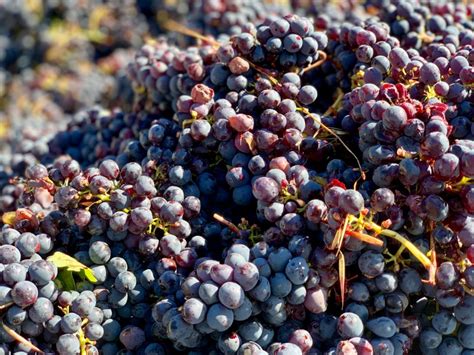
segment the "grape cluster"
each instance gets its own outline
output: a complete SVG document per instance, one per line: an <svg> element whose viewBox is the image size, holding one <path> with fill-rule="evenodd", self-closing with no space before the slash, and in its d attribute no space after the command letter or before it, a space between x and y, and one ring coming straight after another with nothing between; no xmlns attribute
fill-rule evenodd
<svg viewBox="0 0 474 355"><path fill-rule="evenodd" d="M264 349L270 346L277 348L286 346L297 353L307 352L312 346L311 337L307 331L299 328L304 318L305 306L315 312L316 307L325 307L325 291L318 288L314 278L309 276L310 271L305 258L299 255L296 247L292 248L294 255L288 248L281 248L273 251L267 243L261 242L250 248L243 244L234 244L227 249L224 263L208 258L201 258L197 260L193 271L181 282L181 290L185 299L180 302L171 296L157 302L153 307L153 317L156 322L155 326L163 330L166 336L175 341L183 348L195 347L204 342L207 335L213 333L219 334L217 348L224 353L242 351L247 348ZM304 305L306 293L305 282L313 294ZM277 333L272 329L276 327L280 329ZM293 245L299 244L296 238ZM275 343L276 339L283 344Z"/></svg>
<svg viewBox="0 0 474 355"><path fill-rule="evenodd" d="M7 307L3 319L4 326L1 331L1 341L5 346L15 343L15 339L6 329L12 330L29 339L29 344L19 344L13 347L15 352L22 352L37 351L39 345L48 344L52 351L56 351L61 354L79 353L79 335L85 336L92 340L99 340L103 334L103 330L100 324L102 317L96 321L90 316L96 301L96 295L90 291L76 292L60 291L62 285L58 278L58 269L55 264L42 257L52 251L54 243L51 237L44 233L35 234L30 232L21 233L16 229L6 227L1 230L0 256L2 268L1 303L3 307ZM82 324L89 316L87 325Z"/></svg>
<svg viewBox="0 0 474 355"><path fill-rule="evenodd" d="M276 18L272 21L268 20L251 33L243 33L236 36L233 41L237 50L241 55L248 56L254 64L273 64L283 70L294 67L303 68L317 61L319 57L318 48L324 49L325 43L327 39L325 35L314 31L314 27L312 23L308 18L295 15L289 15L282 18Z"/></svg>
<svg viewBox="0 0 474 355"><path fill-rule="evenodd" d="M203 33L217 37L239 34L244 28L250 24L259 24L273 15L276 16L281 14L287 9L280 5L274 5L270 2L245 0L227 0L219 2L215 2L211 0L203 0L198 4L193 6L192 10L184 20L187 25L191 28L196 29Z"/></svg>

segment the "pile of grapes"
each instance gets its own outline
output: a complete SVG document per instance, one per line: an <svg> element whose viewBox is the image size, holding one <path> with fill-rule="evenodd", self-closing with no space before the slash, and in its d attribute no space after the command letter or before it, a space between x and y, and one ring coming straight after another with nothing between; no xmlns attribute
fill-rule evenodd
<svg viewBox="0 0 474 355"><path fill-rule="evenodd" d="M121 108L110 103L81 110L33 154L34 145L23 147L15 156L16 169L0 170L0 354L146 354L333 355L474 354L474 3L420 0L371 0L334 3L292 1L293 8L255 0L189 1L190 15L161 22L157 29L169 31L139 48L126 68L126 87L134 93ZM155 5L138 7L154 14Z"/></svg>

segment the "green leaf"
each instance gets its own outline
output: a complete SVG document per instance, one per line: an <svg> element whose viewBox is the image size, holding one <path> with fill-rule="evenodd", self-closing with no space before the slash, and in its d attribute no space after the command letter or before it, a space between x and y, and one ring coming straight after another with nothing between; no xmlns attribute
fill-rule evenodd
<svg viewBox="0 0 474 355"><path fill-rule="evenodd" d="M63 269L71 273L72 281L74 282L72 275L73 272L78 273L84 278L93 283L98 282L92 270L72 257L64 253L60 252L55 252L54 254L47 258L47 260L55 265L59 269ZM64 280L61 279L65 287L70 287L70 279L68 285L64 284Z"/></svg>
<svg viewBox="0 0 474 355"><path fill-rule="evenodd" d="M59 270L58 277L63 285L63 289L67 291L76 289L76 287L74 279L73 274L72 272L66 269Z"/></svg>
<svg viewBox="0 0 474 355"><path fill-rule="evenodd" d="M86 269L81 270L80 274L81 276L82 277L93 283L96 283L97 281L97 280L92 270L88 268Z"/></svg>

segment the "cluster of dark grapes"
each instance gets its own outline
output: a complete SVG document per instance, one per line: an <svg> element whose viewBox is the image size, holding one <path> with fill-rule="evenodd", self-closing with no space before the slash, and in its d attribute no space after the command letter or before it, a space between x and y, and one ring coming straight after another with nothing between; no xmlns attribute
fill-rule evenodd
<svg viewBox="0 0 474 355"><path fill-rule="evenodd" d="M281 5L276 6L271 4L271 2L266 2L246 0L237 0L217 2L210 0L203 0L193 6L192 11L184 18L185 22L190 28L198 30L199 32L211 35L217 38L225 36L239 35L248 24L252 24L256 25L262 23L273 15L275 16L283 14L285 8Z"/></svg>
<svg viewBox="0 0 474 355"><path fill-rule="evenodd" d="M39 350L37 346L41 345L43 351L56 351L60 354L79 353L79 333L92 341L100 339L104 333L102 310L95 308L96 296L92 291L61 291L62 285L58 278L58 267L42 257L52 251L54 243L50 236L44 233L19 232L17 229L6 227L2 229L0 250L1 272L0 301L5 312L2 317L2 328L0 332L3 353L27 353ZM15 344L15 339L7 329L30 339L27 343ZM87 351L92 354L99 353L97 349L87 344ZM48 343L48 349L43 345Z"/></svg>
<svg viewBox="0 0 474 355"><path fill-rule="evenodd" d="M187 24L167 23L162 27L199 40L182 49L170 34L142 46L126 69L134 95L125 110L94 108L77 114L69 124L32 157L40 163L21 160L0 195L1 229L0 236L0 342L4 353L52 352L62 354L233 354L470 354L474 349L474 172L473 168L474 60L474 8L468 4L373 0L299 10L297 16L257 1L227 1L193 2ZM69 255L82 269L74 272L57 263L57 255ZM338 6L364 12L361 16L330 13Z"/></svg>

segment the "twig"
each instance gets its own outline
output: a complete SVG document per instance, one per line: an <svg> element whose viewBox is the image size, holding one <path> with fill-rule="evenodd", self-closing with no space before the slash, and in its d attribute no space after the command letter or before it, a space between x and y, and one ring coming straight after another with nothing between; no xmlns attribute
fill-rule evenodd
<svg viewBox="0 0 474 355"><path fill-rule="evenodd" d="M346 280L345 267L346 267L344 254L341 251L339 254L338 268L339 266L339 277L341 296L341 307L343 310L345 301L346 285Z"/></svg>
<svg viewBox="0 0 474 355"><path fill-rule="evenodd" d="M44 354L44 352L29 341L25 338L9 327L2 322L1 323L2 325L7 334L11 336L13 338L18 342L26 346L27 346L36 352L42 354Z"/></svg>
<svg viewBox="0 0 474 355"><path fill-rule="evenodd" d="M219 47L221 44L215 40L211 38L205 36L200 33L185 26L173 20L168 20L162 24L162 27L167 30L176 32L181 33L188 36L205 41L215 46Z"/></svg>
<svg viewBox="0 0 474 355"><path fill-rule="evenodd" d="M236 225L229 221L224 217L216 213L214 213L213 216L214 219L226 226L231 230L236 233L240 236L241 232L239 228Z"/></svg>
<svg viewBox="0 0 474 355"><path fill-rule="evenodd" d="M321 57L322 58L305 68L301 71L301 75L305 74L305 73L314 69L320 66L325 62L327 58L327 54L323 51L318 50L318 52Z"/></svg>

